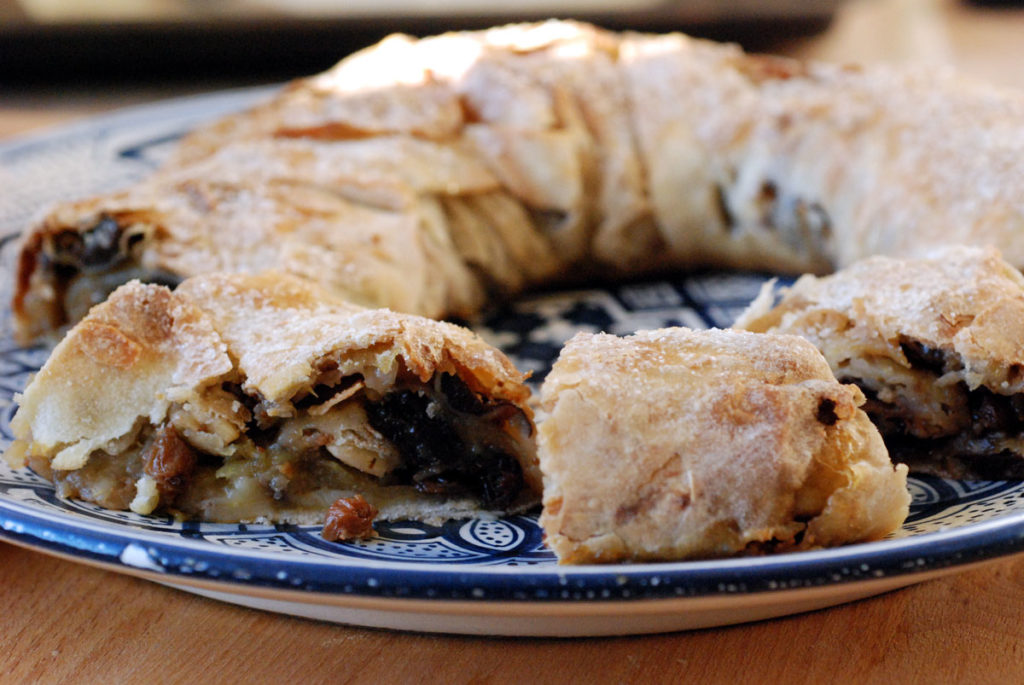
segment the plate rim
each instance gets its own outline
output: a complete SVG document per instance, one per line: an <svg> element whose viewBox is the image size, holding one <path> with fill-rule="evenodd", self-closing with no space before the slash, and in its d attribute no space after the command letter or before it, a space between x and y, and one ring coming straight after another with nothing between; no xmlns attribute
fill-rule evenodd
<svg viewBox="0 0 1024 685"><path fill-rule="evenodd" d="M912 578L882 577L849 586L822 586L743 595L662 598L627 602L559 601L545 603L496 600L477 601L449 600L442 602L419 599L367 597L305 592L287 589L215 584L205 579L181 578L170 580L154 572L131 568L113 568L107 563L49 550L34 550L63 560L152 582L173 589L240 606L317 620L367 627L442 634L505 637L538 637L561 638L639 635L728 626L812 611L860 600L957 573L958 569L932 569ZM964 570L979 569L999 560L991 559L969 564Z"/></svg>
<svg viewBox="0 0 1024 685"><path fill-rule="evenodd" d="M839 586L896 577L912 578L935 571L948 570L1024 552L1024 511L950 529L845 546L756 557L608 565L469 566L359 559L293 558L277 553L218 546L167 533L161 534L111 522L97 522L76 516L34 512L0 495L0 538L22 545L103 562L116 568L155 571L168 583L175 579L200 578L229 586L241 583L249 587L297 590L312 594L438 600L558 602L563 601L608 601L748 595L813 587ZM285 532L315 534L315 526L289 526Z"/></svg>

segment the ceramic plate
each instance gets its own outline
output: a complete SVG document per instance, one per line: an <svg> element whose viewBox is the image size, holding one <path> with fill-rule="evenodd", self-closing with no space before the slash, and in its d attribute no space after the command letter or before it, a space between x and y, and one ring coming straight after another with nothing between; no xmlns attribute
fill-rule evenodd
<svg viewBox="0 0 1024 685"><path fill-rule="evenodd" d="M566 636L658 632L745 622L828 606L894 589L1024 549L1024 483L911 478L912 512L902 529L887 540L837 549L745 559L639 565L559 567L544 544L535 514L496 520L453 521L438 527L412 522L380 523L374 540L332 544L321 539L315 527L203 524L103 510L87 503L57 499L51 486L27 470L13 471L0 461L0 536L11 542L239 604L357 625L452 633ZM265 91L224 93L136 108L0 146L0 235L20 231L42 204L121 186L154 168L180 134L195 124L256 101ZM472 323L481 334L541 381L563 342L579 330L628 333L638 329L677 325L694 327L727 326L757 292L765 276L745 273L700 273L669 281L634 283L610 288L538 294ZM13 397L45 359L45 349L21 349L12 342L6 312L0 318L0 449L9 444ZM13 240L4 240L2 287L9 290Z"/></svg>

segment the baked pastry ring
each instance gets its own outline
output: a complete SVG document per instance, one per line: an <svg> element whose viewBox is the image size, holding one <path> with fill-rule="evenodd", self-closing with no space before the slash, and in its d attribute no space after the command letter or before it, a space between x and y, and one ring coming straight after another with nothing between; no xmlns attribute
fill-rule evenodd
<svg viewBox="0 0 1024 685"><path fill-rule="evenodd" d="M213 275L186 280L175 290L132 282L118 289L70 331L26 389L11 425L16 439L5 456L15 467L26 463L55 482L59 495L89 500L107 508L166 513L209 521L321 522L331 503L361 495L382 519L416 519L430 522L524 509L538 501L541 484L523 375L499 352L465 329L446 323L350 305L296 277L270 272L260 275Z"/></svg>
<svg viewBox="0 0 1024 685"><path fill-rule="evenodd" d="M827 277L804 276L785 292L776 306L769 287L736 322L736 328L801 335L820 349L839 381L856 383L868 397L865 409L882 432L892 457L910 464L912 469L957 478L1024 478L1024 277L993 249L961 247L937 248L929 257L914 259L871 257Z"/></svg>
<svg viewBox="0 0 1024 685"><path fill-rule="evenodd" d="M544 478L544 509L540 520L548 543L563 563L665 560L801 549L879 538L899 527L908 513L907 466L892 467L879 434L859 406L865 398L856 387L837 383L820 353L800 337L712 329L703 332L677 328L643 332L624 338L603 334L579 334L568 342L543 385L541 403L547 417L539 424L539 456Z"/></svg>
<svg viewBox="0 0 1024 685"><path fill-rule="evenodd" d="M567 21L441 35L421 40L396 35L317 76L297 81L260 106L207 125L184 139L165 169L131 189L55 208L25 237L12 307L22 341L75 321L118 284L134 276L173 281L211 271L257 271L271 267L312 278L345 299L437 318L472 313L488 299L559 279L603 278L706 265L792 272L825 272L871 254L910 256L941 243L995 244L1012 264L1024 267L1024 194L1020 193L1024 147L1024 96L973 84L949 75L816 64L744 54L739 48L673 35L617 34Z"/></svg>

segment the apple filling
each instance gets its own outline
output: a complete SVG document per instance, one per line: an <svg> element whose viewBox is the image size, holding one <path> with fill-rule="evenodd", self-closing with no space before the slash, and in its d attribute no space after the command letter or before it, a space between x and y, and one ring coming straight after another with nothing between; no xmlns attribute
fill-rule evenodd
<svg viewBox="0 0 1024 685"><path fill-rule="evenodd" d="M182 517L224 522L268 519L305 523L323 520L326 510L337 501L361 493L374 507L401 517L403 502L415 497L432 497L442 501L467 497L491 511L506 511L519 505L527 493L521 459L533 459L532 425L521 409L508 402L482 397L455 375L439 374L426 383L406 378L380 394L359 373L341 377L337 370L328 369L308 391L283 407L246 394L240 385L229 383L207 390L201 401L174 406L161 426L143 425L112 449L93 453L84 467L69 471L56 470L37 458L32 467L53 478L60 496L88 500L110 509L130 509L143 514L158 512Z"/></svg>

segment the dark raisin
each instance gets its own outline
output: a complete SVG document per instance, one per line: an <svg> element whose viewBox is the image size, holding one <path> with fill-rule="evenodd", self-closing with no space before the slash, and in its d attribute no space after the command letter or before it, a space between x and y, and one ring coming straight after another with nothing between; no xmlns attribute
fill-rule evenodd
<svg viewBox="0 0 1024 685"><path fill-rule="evenodd" d="M441 374L441 390L453 410L473 415L482 415L488 410L488 406L458 377L450 374Z"/></svg>
<svg viewBox="0 0 1024 685"><path fill-rule="evenodd" d="M1024 396L1020 395L1013 395L1005 397L1008 407L1008 411L1012 412L1016 425L1020 426L1024 426Z"/></svg>
<svg viewBox="0 0 1024 685"><path fill-rule="evenodd" d="M415 486L418 491L428 494L437 495L444 495L448 496L461 494L465 492L465 487L459 482L450 480L442 475L428 475L419 473L420 479L415 481Z"/></svg>
<svg viewBox="0 0 1024 685"><path fill-rule="evenodd" d="M520 465L514 457L494 447L467 445L453 425L459 418L450 408L442 409L436 404L429 415L428 410L433 401L428 395L411 390L404 390L387 395L379 401L366 404L366 410L370 425L397 448L405 463L403 481L411 483L421 492L445 495L472 493L488 508L507 508L523 488L523 477ZM472 400L462 394L455 384L450 384L457 403L477 410L477 404L489 409L479 398Z"/></svg>
<svg viewBox="0 0 1024 685"><path fill-rule="evenodd" d="M816 418L821 423L828 426L833 426L838 420L838 416L835 411L836 407L836 401L826 398L821 400L818 406Z"/></svg>
<svg viewBox="0 0 1024 685"><path fill-rule="evenodd" d="M105 215L93 226L83 232L64 231L53 238L54 261L87 270L107 268L124 257L120 248L122 229L114 218Z"/></svg>
<svg viewBox="0 0 1024 685"><path fill-rule="evenodd" d="M490 449L481 458L477 463L477 476L481 485L480 498L486 507L506 510L514 501L524 486L522 470L519 464L514 457L498 450Z"/></svg>
<svg viewBox="0 0 1024 685"><path fill-rule="evenodd" d="M1006 433L1019 433L1024 427L1022 417L1024 406L1019 398L995 394L986 388L982 387L969 392L968 399L971 411L972 423L971 429L974 435L997 432Z"/></svg>
<svg viewBox="0 0 1024 685"><path fill-rule="evenodd" d="M919 341L907 340L900 343L901 350L913 369L925 371L940 375L944 372L946 365L946 354L940 349L929 346Z"/></svg>
<svg viewBox="0 0 1024 685"><path fill-rule="evenodd" d="M971 407L972 429L976 434L989 432L999 429L1004 422L1003 413L990 395L979 392L973 392L969 397Z"/></svg>
<svg viewBox="0 0 1024 685"><path fill-rule="evenodd" d="M465 449L454 428L439 415L429 416L427 410L433 400L415 391L407 390L388 394L377 403L369 403L366 408L370 424L374 429L395 445L409 466L418 474L434 475L444 472L446 463Z"/></svg>

